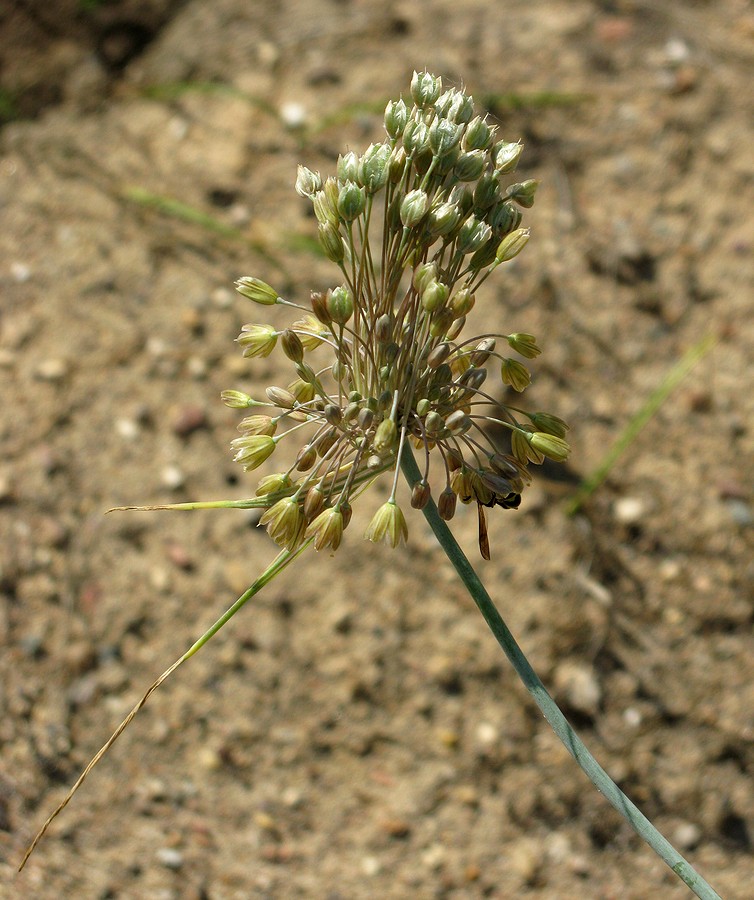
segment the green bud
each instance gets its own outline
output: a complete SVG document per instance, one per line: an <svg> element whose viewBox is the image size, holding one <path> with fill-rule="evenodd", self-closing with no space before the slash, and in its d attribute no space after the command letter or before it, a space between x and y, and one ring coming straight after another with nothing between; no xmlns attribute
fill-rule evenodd
<svg viewBox="0 0 754 900"><path fill-rule="evenodd" d="M423 308L428 312L433 312L446 304L449 294L449 288L445 285L436 281L431 281L423 290L421 296L421 303Z"/></svg>
<svg viewBox="0 0 754 900"><path fill-rule="evenodd" d="M358 218L364 210L366 202L366 193L364 188L360 187L352 181L347 181L340 190L338 198L338 210L343 220L347 222L351 222Z"/></svg>
<svg viewBox="0 0 754 900"><path fill-rule="evenodd" d="M417 157L429 147L429 130L427 126L422 120L410 119L403 133L403 144L407 155L411 157Z"/></svg>
<svg viewBox="0 0 754 900"><path fill-rule="evenodd" d="M444 157L457 147L460 141L464 127L455 124L446 119L436 118L432 123L429 129L429 146L434 156L439 157Z"/></svg>
<svg viewBox="0 0 754 900"><path fill-rule="evenodd" d="M295 185L295 189L298 194L303 197L312 198L314 194L322 188L322 182L320 174L309 169L303 165L299 165L297 169L297 176Z"/></svg>
<svg viewBox="0 0 754 900"><path fill-rule="evenodd" d="M483 212L490 208L497 202L500 197L500 184L498 179L495 174L486 173L481 176L478 181L474 190L473 199L475 210Z"/></svg>
<svg viewBox="0 0 754 900"><path fill-rule="evenodd" d="M295 467L297 471L304 472L312 468L317 459L317 454L316 449L312 444L308 444L302 447L297 456Z"/></svg>
<svg viewBox="0 0 754 900"><path fill-rule="evenodd" d="M430 231L434 236L444 236L453 232L458 225L461 219L461 212L457 205L449 202L444 202L435 207L430 210L428 222Z"/></svg>
<svg viewBox="0 0 754 900"><path fill-rule="evenodd" d="M519 142L512 142L500 141L495 146L493 150L493 158L495 168L498 174L504 174L515 170L523 149L523 145Z"/></svg>
<svg viewBox="0 0 754 900"><path fill-rule="evenodd" d="M472 419L465 413L461 410L456 410L447 417L445 423L446 427L451 434L456 435L461 435L468 431L472 426Z"/></svg>
<svg viewBox="0 0 754 900"><path fill-rule="evenodd" d="M387 182L390 171L392 152L390 145L386 143L370 145L361 158L359 169L360 179L368 194L373 194L380 190Z"/></svg>
<svg viewBox="0 0 754 900"><path fill-rule="evenodd" d="M468 125L463 140L463 148L468 151L481 150L486 150L489 146L493 132L491 128L482 117L476 116Z"/></svg>
<svg viewBox="0 0 754 900"><path fill-rule="evenodd" d="M456 162L454 169L454 173L459 180L463 182L468 182L475 181L482 174L486 161L486 157L483 151L479 150L475 150L462 153Z"/></svg>
<svg viewBox="0 0 754 900"><path fill-rule="evenodd" d="M327 297L327 306L328 312L333 322L340 325L346 324L353 314L354 306L353 296L350 290L344 286L339 286L332 290Z"/></svg>
<svg viewBox="0 0 754 900"><path fill-rule="evenodd" d="M510 201L499 201L489 213L486 218L495 233L499 235L506 234L518 228L522 219L522 211Z"/></svg>
<svg viewBox="0 0 754 900"><path fill-rule="evenodd" d="M394 447L397 441L397 427L395 422L391 419L384 419L378 426L374 438L373 445L375 452L382 456L390 452Z"/></svg>
<svg viewBox="0 0 754 900"><path fill-rule="evenodd" d="M511 386L518 392L522 392L531 383L531 376L528 370L519 361L508 358L504 358L501 363L501 376L503 383Z"/></svg>
<svg viewBox="0 0 754 900"><path fill-rule="evenodd" d="M530 237L530 230L527 228L519 228L505 236L499 244L495 254L495 259L498 264L506 262L512 259L520 253L528 242Z"/></svg>
<svg viewBox="0 0 754 900"><path fill-rule="evenodd" d="M526 358L532 359L537 357L541 353L541 349L537 345L535 336L527 333L514 333L506 336L509 345L513 350Z"/></svg>
<svg viewBox="0 0 754 900"><path fill-rule="evenodd" d="M431 282L437 279L438 273L438 268L436 262L420 264L414 271L412 278L412 283L417 292L421 294Z"/></svg>
<svg viewBox="0 0 754 900"><path fill-rule="evenodd" d="M339 216L337 208L337 195L333 203L324 189L315 193L312 200L314 212L318 222L321 225L329 224L336 227L339 222Z"/></svg>
<svg viewBox="0 0 754 900"><path fill-rule="evenodd" d="M365 532L365 538L375 543L383 541L395 549L400 544L406 542L408 535L407 525L403 513L394 500L389 500L378 509Z"/></svg>
<svg viewBox="0 0 754 900"><path fill-rule="evenodd" d="M243 348L243 356L247 358L258 357L267 357L276 346L278 333L271 325L243 325L242 332L235 341Z"/></svg>
<svg viewBox="0 0 754 900"><path fill-rule="evenodd" d="M397 140L403 131L407 123L408 113L406 103L401 99L397 101L390 101L387 105L384 118L384 123L386 131L393 140Z"/></svg>
<svg viewBox="0 0 754 900"><path fill-rule="evenodd" d="M427 212L429 204L429 200L427 195L423 190L417 189L408 193L404 198L400 208L400 217L402 224L406 227L411 228L415 226L423 219Z"/></svg>
<svg viewBox="0 0 754 900"><path fill-rule="evenodd" d="M431 404L429 400L425 398L418 400L416 407L416 412L418 416L422 417L426 416L431 408Z"/></svg>
<svg viewBox="0 0 754 900"><path fill-rule="evenodd" d="M236 283L236 290L241 294L251 300L262 305L275 305L279 299L277 292L268 284L258 278L246 276L239 279Z"/></svg>
<svg viewBox="0 0 754 900"><path fill-rule="evenodd" d="M306 404L315 398L315 389L312 383L305 380L299 377L288 385L288 390L294 397L298 404Z"/></svg>
<svg viewBox="0 0 754 900"><path fill-rule="evenodd" d="M336 263L341 263L345 256L345 246L341 235L337 226L330 222L318 225L318 233L320 244L327 258Z"/></svg>
<svg viewBox="0 0 754 900"><path fill-rule="evenodd" d="M439 77L434 77L429 72L418 73L414 71L411 82L410 92L413 100L418 108L423 109L435 103L440 95L442 88L442 79Z"/></svg>
<svg viewBox="0 0 754 900"><path fill-rule="evenodd" d="M344 155L339 155L336 167L336 171L338 180L342 185L348 182L359 182L359 161L358 157L352 150Z"/></svg>
<svg viewBox="0 0 754 900"><path fill-rule="evenodd" d="M459 251L466 254L474 252L486 243L492 236L492 231L489 225L472 215L465 220L458 233L457 246Z"/></svg>
<svg viewBox="0 0 754 900"><path fill-rule="evenodd" d="M445 116L454 123L463 124L469 123L473 115L473 99L462 91L454 90L450 92L452 95L450 103L446 108Z"/></svg>
<svg viewBox="0 0 754 900"><path fill-rule="evenodd" d="M544 459L544 455L530 443L530 438L532 433L531 429L521 427L514 430L511 434L511 451L514 459L520 463L523 468L531 461L536 464L541 464Z"/></svg>
<svg viewBox="0 0 754 900"><path fill-rule="evenodd" d="M454 294L450 301L449 306L455 317L458 318L465 316L471 311L475 303L475 294L471 293L468 288L462 288Z"/></svg>
<svg viewBox="0 0 754 900"><path fill-rule="evenodd" d="M430 335L434 338L444 338L447 334L448 330L451 326L455 317L452 311L446 306L435 311L432 315L432 319L430 325Z"/></svg>
<svg viewBox="0 0 754 900"><path fill-rule="evenodd" d="M562 419L549 413L540 412L531 414L530 413L529 418L537 431L552 435L561 438L565 438L566 434L569 429L569 425Z"/></svg>
<svg viewBox="0 0 754 900"><path fill-rule="evenodd" d="M529 435L529 442L533 448L554 461L558 462L562 462L566 460L570 452L570 448L567 442L561 438L553 435L542 432L535 432Z"/></svg>
<svg viewBox="0 0 754 900"><path fill-rule="evenodd" d="M509 186L507 190L507 197L525 208L530 208L533 206L535 193L539 185L539 181L532 179Z"/></svg>
<svg viewBox="0 0 754 900"><path fill-rule="evenodd" d="M434 370L448 359L452 349L449 343L441 343L434 347L427 357L426 364L429 369Z"/></svg>

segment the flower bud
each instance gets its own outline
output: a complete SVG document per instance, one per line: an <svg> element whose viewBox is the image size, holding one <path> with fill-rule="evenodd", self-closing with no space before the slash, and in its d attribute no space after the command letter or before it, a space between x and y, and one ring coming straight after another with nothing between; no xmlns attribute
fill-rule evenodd
<svg viewBox="0 0 754 900"><path fill-rule="evenodd" d="M314 485L308 491L304 500L303 507L303 512L307 522L311 522L321 512L324 507L325 501L325 497L324 493L320 487Z"/></svg>
<svg viewBox="0 0 754 900"><path fill-rule="evenodd" d="M387 143L375 144L370 145L361 158L359 169L360 181L364 186L367 194L373 194L380 190L387 182L389 174L392 155L391 147Z"/></svg>
<svg viewBox="0 0 754 900"><path fill-rule="evenodd" d="M375 452L383 456L393 449L397 441L397 427L395 422L391 419L384 419L378 426L374 436L373 445Z"/></svg>
<svg viewBox="0 0 754 900"><path fill-rule="evenodd" d="M472 419L465 413L461 410L457 409L446 418L445 425L448 431L453 435L460 435L466 433L472 426Z"/></svg>
<svg viewBox="0 0 754 900"><path fill-rule="evenodd" d="M342 219L347 222L351 222L358 218L364 210L366 202L366 193L363 187L360 187L352 181L347 181L340 190L338 198L338 210Z"/></svg>
<svg viewBox="0 0 754 900"><path fill-rule="evenodd" d="M472 253L478 249L489 240L492 235L491 227L471 214L465 221L461 227L458 234L457 243L458 250L463 253Z"/></svg>
<svg viewBox="0 0 754 900"><path fill-rule="evenodd" d="M515 333L506 336L509 346L515 351L526 358L532 359L537 357L541 353L541 349L537 346L535 336L527 333Z"/></svg>
<svg viewBox="0 0 754 900"><path fill-rule="evenodd" d="M455 176L462 182L469 182L474 181L482 174L486 161L486 157L483 151L479 150L475 150L462 153L455 164L454 171Z"/></svg>
<svg viewBox="0 0 754 900"><path fill-rule="evenodd" d="M300 378L298 378L289 384L287 389L294 397L297 404L306 404L312 401L315 396L315 389L312 383Z"/></svg>
<svg viewBox="0 0 754 900"><path fill-rule="evenodd" d="M426 364L429 369L434 370L444 362L445 362L451 353L452 347L447 343L440 343L434 347L427 357Z"/></svg>
<svg viewBox="0 0 754 900"><path fill-rule="evenodd" d="M457 125L446 119L436 118L432 123L429 129L429 145L433 155L437 157L444 157L457 147L460 141L462 135L463 129L461 125Z"/></svg>
<svg viewBox="0 0 754 900"><path fill-rule="evenodd" d="M539 413L530 414L529 418L537 431L552 435L560 438L564 438L569 428L568 424L562 419L549 413L537 412Z"/></svg>
<svg viewBox="0 0 754 900"><path fill-rule="evenodd" d="M416 225L423 219L427 212L429 204L428 196L423 190L417 189L408 193L404 198L400 208L400 217L402 224L406 227L410 228Z"/></svg>
<svg viewBox="0 0 754 900"><path fill-rule="evenodd" d="M431 281L423 290L421 296L421 303L423 308L428 312L433 312L445 305L449 295L449 288L445 285L436 281Z"/></svg>
<svg viewBox="0 0 754 900"><path fill-rule="evenodd" d="M448 307L443 307L433 312L429 330L432 337L441 339L447 337L448 330L454 322L454 315Z"/></svg>
<svg viewBox="0 0 754 900"><path fill-rule="evenodd" d="M518 228L522 219L522 211L510 201L499 201L487 216L486 220L496 234L501 235L509 233Z"/></svg>
<svg viewBox="0 0 754 900"><path fill-rule="evenodd" d="M457 319L468 314L475 304L475 295L466 288L462 288L454 294L450 301L449 307Z"/></svg>
<svg viewBox="0 0 754 900"><path fill-rule="evenodd" d="M456 493L450 487L446 487L444 491L439 495L437 506L440 517L445 521L449 521L454 517L456 509L457 497Z"/></svg>
<svg viewBox="0 0 754 900"><path fill-rule="evenodd" d="M493 133L492 129L481 116L476 116L468 125L463 140L463 148L468 151L481 150L486 150L489 146Z"/></svg>
<svg viewBox="0 0 754 900"><path fill-rule="evenodd" d="M340 183L355 182L359 182L359 161L358 157L352 150L344 155L339 155L336 167L337 178Z"/></svg>
<svg viewBox="0 0 754 900"><path fill-rule="evenodd" d="M345 254L345 248L344 243L337 226L332 223L328 222L319 225L318 230L319 241L324 253L329 260L338 264L343 261Z"/></svg>
<svg viewBox="0 0 754 900"><path fill-rule="evenodd" d="M286 356L292 361L296 363L302 362L304 355L304 350L303 345L297 334L288 327L282 332L281 339L281 346Z"/></svg>
<svg viewBox="0 0 754 900"><path fill-rule="evenodd" d="M421 294L431 282L437 279L438 273L438 268L436 262L420 264L414 271L412 279L412 283L417 292Z"/></svg>
<svg viewBox="0 0 754 900"><path fill-rule="evenodd" d="M410 119L403 133L403 144L407 155L413 158L420 156L428 147L429 143L429 130L426 124L421 120Z"/></svg>
<svg viewBox="0 0 754 900"><path fill-rule="evenodd" d="M442 79L434 76L427 72L418 73L414 71L411 82L410 92L413 100L418 108L423 109L435 103L440 95L442 88Z"/></svg>
<svg viewBox="0 0 754 900"><path fill-rule="evenodd" d="M335 204L331 201L326 191L324 189L315 193L312 199L313 207L317 220L320 225L330 224L336 227L339 220L336 202L337 202L337 196Z"/></svg>
<svg viewBox="0 0 754 900"><path fill-rule="evenodd" d="M319 291L312 291L310 296L313 313L319 321L325 325L331 324L332 320L327 309L326 294Z"/></svg>
<svg viewBox="0 0 754 900"><path fill-rule="evenodd" d="M410 501L412 508L418 509L420 510L425 508L431 496L431 492L430 485L425 481L418 481L413 487Z"/></svg>
<svg viewBox="0 0 754 900"><path fill-rule="evenodd" d="M329 315L333 322L340 325L346 324L353 314L354 306L353 296L350 290L344 286L339 286L332 290L327 297L327 307Z"/></svg>
<svg viewBox="0 0 754 900"><path fill-rule="evenodd" d="M518 392L522 392L531 383L531 376L528 370L519 361L508 358L504 358L501 363L501 378L504 384L508 384Z"/></svg>
<svg viewBox="0 0 754 900"><path fill-rule="evenodd" d="M307 315L293 322L291 327L296 333L305 351L306 350L312 350L319 346L324 338L329 336L329 330L322 325L314 316Z"/></svg>
<svg viewBox="0 0 754 900"><path fill-rule="evenodd" d="M289 391L276 386L269 386L265 392L271 403L283 409L293 409L296 405L296 397Z"/></svg>
<svg viewBox="0 0 754 900"><path fill-rule="evenodd" d="M570 448L567 442L561 438L553 435L541 432L535 432L529 436L529 442L533 448L554 461L558 462L562 462L566 460L570 452Z"/></svg>
<svg viewBox="0 0 754 900"><path fill-rule="evenodd" d="M523 145L519 142L512 142L500 141L495 146L493 150L493 158L495 168L498 174L504 174L515 170L523 149Z"/></svg>
<svg viewBox="0 0 754 900"><path fill-rule="evenodd" d="M384 118L384 123L386 131L393 140L397 140L403 131L407 123L408 113L406 103L401 99L397 101L390 101L387 105Z"/></svg>
<svg viewBox="0 0 754 900"><path fill-rule="evenodd" d="M236 290L241 294L251 300L262 305L275 305L278 301L278 294L269 284L257 278L247 276L239 279L236 283Z"/></svg>
<svg viewBox="0 0 754 900"><path fill-rule="evenodd" d="M487 210L495 204L500 197L500 184L498 179L495 174L483 174L479 179L474 190L473 199L475 210L483 212Z"/></svg>
<svg viewBox="0 0 754 900"><path fill-rule="evenodd" d="M287 493L292 492L294 487L292 481L287 473L275 473L261 478L255 492L255 496L267 496L272 494Z"/></svg>
<svg viewBox="0 0 754 900"><path fill-rule="evenodd" d="M322 182L320 174L309 169L303 165L299 165L297 169L297 176L295 185L295 189L298 194L303 197L312 198L314 194L322 188Z"/></svg>
<svg viewBox="0 0 754 900"><path fill-rule="evenodd" d="M317 459L317 454L316 449L312 444L308 444L302 447L297 456L295 467L297 471L305 472L312 468Z"/></svg>
<svg viewBox="0 0 754 900"><path fill-rule="evenodd" d="M432 235L437 236L445 236L451 234L456 228L461 220L461 212L456 204L448 202L444 202L435 207L430 210L428 220L429 228Z"/></svg>
<svg viewBox="0 0 754 900"><path fill-rule="evenodd" d="M508 187L507 192L507 196L524 208L530 208L533 206L535 193L540 182L532 178L521 183L514 184Z"/></svg>
<svg viewBox="0 0 754 900"><path fill-rule="evenodd" d="M271 417L267 415L252 415L244 418L237 426L237 430L248 435L261 434L270 436L274 435L277 428L277 422Z"/></svg>
<svg viewBox="0 0 754 900"><path fill-rule="evenodd" d="M511 260L521 252L529 240L530 232L529 228L519 228L504 237L498 246L495 255L495 259L498 264Z"/></svg>
<svg viewBox="0 0 754 900"><path fill-rule="evenodd" d="M494 338L485 338L478 343L469 358L472 366L480 367L484 365L495 348L496 342Z"/></svg>

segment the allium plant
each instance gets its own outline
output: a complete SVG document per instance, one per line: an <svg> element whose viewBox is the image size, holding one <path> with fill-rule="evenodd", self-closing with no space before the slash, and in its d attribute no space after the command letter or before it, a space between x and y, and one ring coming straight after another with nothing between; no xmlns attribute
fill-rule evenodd
<svg viewBox="0 0 754 900"><path fill-rule="evenodd" d="M538 182L512 180L523 146L497 138L496 127L474 111L473 99L460 89L443 90L441 78L415 72L410 86L411 106L402 99L388 103L383 120L387 138L359 156L352 151L338 158L335 176L325 177L300 165L295 190L313 204L322 251L340 270L339 283L324 292L312 292L307 306L280 296L274 287L253 276L239 279L237 291L260 307L281 305L291 309L291 322L281 330L264 322L244 325L237 341L247 359L283 353L292 368L288 385L267 387L264 398L233 389L221 393L226 406L247 412L232 443L235 460L247 471L259 468L276 453L279 444L288 447L287 466L260 479L253 499L173 504L155 509L262 508L261 523L281 550L276 559L209 630L154 683L85 770L61 805L50 816L24 858L23 865L44 831L152 693L180 665L193 655L254 595L311 544L315 550L337 551L351 520L352 504L380 476L391 480L389 499L376 509L364 537L396 547L408 540L408 522L397 496L401 469L410 487L410 506L421 510L501 646L554 730L595 785L700 898L719 897L606 775L571 728L529 664L447 526L459 502L478 504L480 555L490 559L484 508L516 509L531 478L529 466L568 458L567 423L552 413L527 411L499 400L504 385L522 394L532 380L526 362L541 354L535 336L524 332L467 334L477 291L498 267L518 256L529 240L529 229L521 227L523 210L532 207ZM430 484L430 460L438 458L439 482ZM499 383L490 387L487 380L491 368ZM412 449L421 452L421 470Z"/></svg>

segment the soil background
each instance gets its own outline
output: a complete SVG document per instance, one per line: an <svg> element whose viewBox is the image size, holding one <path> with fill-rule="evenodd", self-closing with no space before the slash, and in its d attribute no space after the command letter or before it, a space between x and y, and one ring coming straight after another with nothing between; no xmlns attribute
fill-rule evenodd
<svg viewBox="0 0 754 900"><path fill-rule="evenodd" d="M310 250L316 222L293 188L297 163L331 173L339 152L381 139L384 104L407 89L415 67L465 85L509 139L526 143L518 177L541 178L526 252L486 285L472 314L478 331L532 331L544 346L526 402L569 420L574 451L567 467L539 472L520 510L489 515L493 559L478 568L522 646L604 767L727 899L754 896L754 511L753 118L754 8L741 0L714 2L370 2L366 0L6 2L0 9L0 658L0 896L16 898L602 898L687 897L689 892L590 786L539 715L418 515L411 515L409 546L400 552L365 544L359 535L386 488L364 497L336 557L308 555L260 594L224 631L156 693L55 824L21 876L14 870L37 827L151 680L181 653L272 559L274 548L253 515L237 511L103 514L114 505L249 496L257 482L232 463L228 445L240 416L219 403L219 391L233 386L255 393L289 375L277 355L252 363L232 343L243 324L261 317L231 286L238 275L258 275L293 299L337 283L337 270ZM711 335L717 342L645 426L579 514L568 516L567 501L685 353ZM453 528L476 561L476 511L463 508ZM212 218L190 221L179 203ZM289 321L279 308L261 320Z"/></svg>

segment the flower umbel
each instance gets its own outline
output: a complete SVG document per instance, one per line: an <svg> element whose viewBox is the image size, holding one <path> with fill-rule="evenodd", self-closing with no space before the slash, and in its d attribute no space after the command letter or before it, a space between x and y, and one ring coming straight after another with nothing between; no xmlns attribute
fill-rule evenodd
<svg viewBox="0 0 754 900"><path fill-rule="evenodd" d="M500 338L508 351L530 360L541 352L533 335L521 332L463 337L467 317L474 305L476 291L498 266L516 257L529 241L529 228L521 228L522 210L532 206L538 182L530 180L505 186L504 177L515 170L523 145L496 139L496 127L474 113L472 98L457 88L443 91L440 77L415 72L410 91L413 107L401 100L388 104L384 118L386 141L371 145L361 157L351 151L338 159L336 175L325 178L300 165L295 190L312 202L324 253L340 267L341 282L324 293L313 293L308 307L282 299L274 288L255 277L240 278L237 290L260 305L284 304L304 311L283 332L264 324L245 324L238 340L246 357L265 357L279 347L292 365L296 378L286 387L268 387L266 404L236 392L224 392L225 403L240 408L272 405L280 411L246 417L239 426L242 436L234 441L235 459L249 469L260 465L284 438L306 433L292 465L278 476L283 489L263 491L271 506L262 519L274 541L292 550L308 537L318 549L336 550L349 520L350 498L383 472L393 473L391 498L376 513L365 536L397 547L407 536L406 520L395 501L398 459L406 439L426 452L421 494L412 503L426 503L430 494L429 463L432 452L444 460L445 482L438 491L443 517L451 518L457 501L515 509L530 478L527 466L549 458L561 461L568 457L564 421L546 413L529 414L494 400L495 388L484 390L488 360L495 357L502 383L523 392L532 380L526 365L495 350ZM484 430L487 423L509 431L510 447L502 451Z"/></svg>

